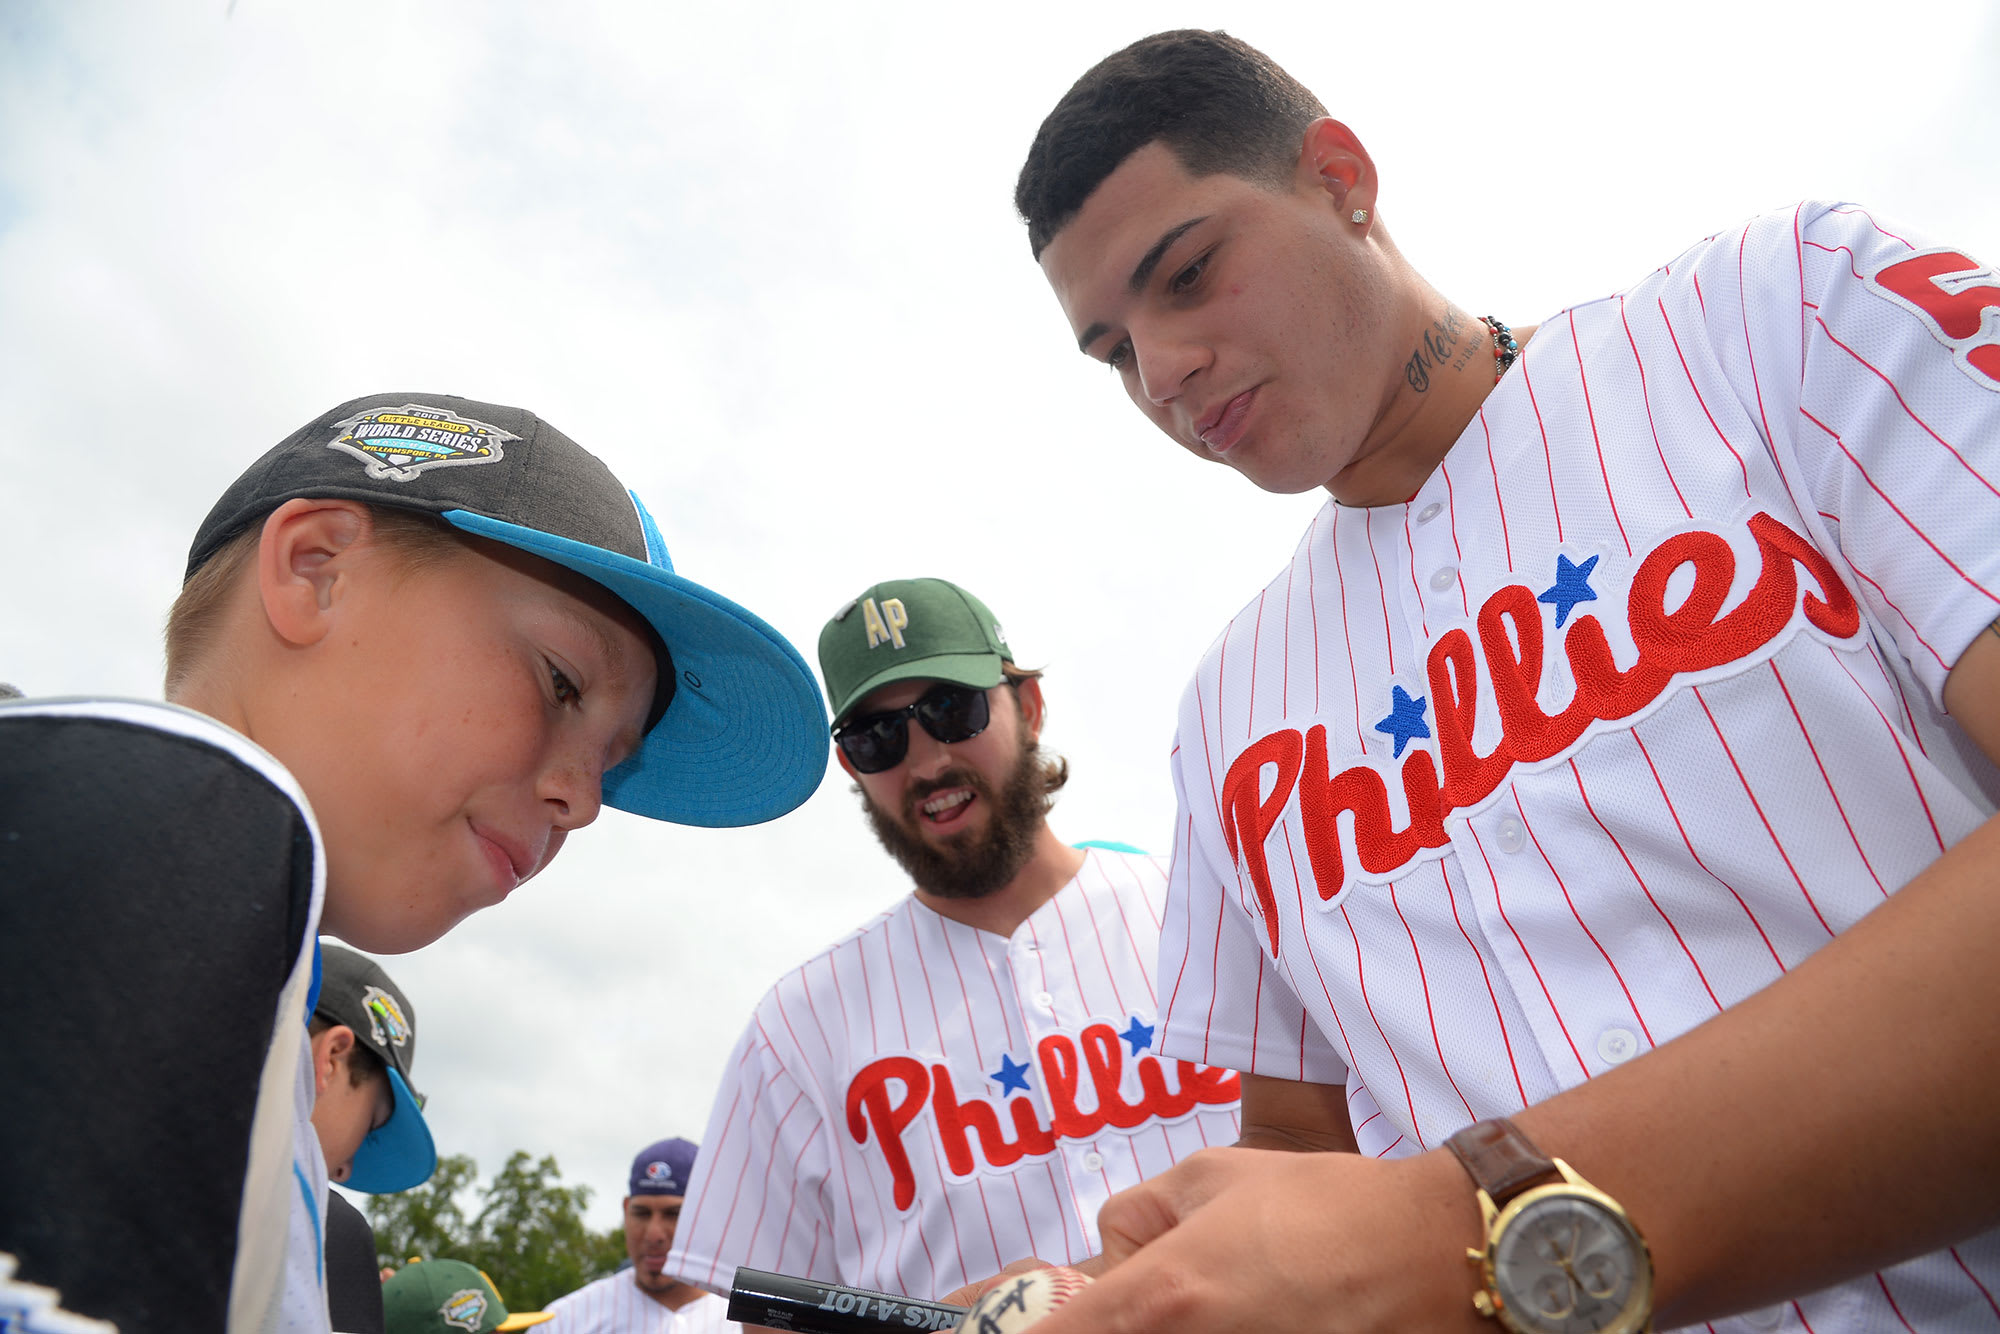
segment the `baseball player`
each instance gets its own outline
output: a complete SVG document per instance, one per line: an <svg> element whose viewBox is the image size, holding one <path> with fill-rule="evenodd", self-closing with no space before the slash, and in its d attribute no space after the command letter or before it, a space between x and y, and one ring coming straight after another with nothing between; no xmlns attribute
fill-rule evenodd
<svg viewBox="0 0 2000 1334"><path fill-rule="evenodd" d="M1097 1251L1096 1211L1111 1194L1237 1133L1235 1074L1201 1063L1162 1059L1156 1050L1158 938L1166 884L1163 861L1117 845L1065 846L1048 826L1047 812L1069 769L1037 746L1047 712L1039 672L1019 669L1000 625L979 598L941 579L880 582L846 605L824 628L818 645L841 767L854 779L874 833L915 882L909 896L779 981L759 1004L724 1074L667 1270L701 1286L725 1291L738 1265L930 1299L1030 1255L1077 1261Z"/></svg>
<svg viewBox="0 0 2000 1334"><path fill-rule="evenodd" d="M1111 365L1136 406L1176 443L1273 491L1330 491L1292 560L1214 641L1185 697L1173 763L1181 820L1162 947L1161 1051L1243 1070L1245 1125L1337 1132L1343 1083L1364 1079L1411 1156L1228 1154L1192 1162L1112 1202L1103 1218L1114 1267L1046 1330L1417 1328L1600 1331L1698 1323L1739 1330L1957 1330L2000 1326L2000 977L1987 956L2000 928L2000 779L2000 278L1978 261L1854 204L1800 204L1716 233L1625 288L1517 330L1453 307L1403 260L1384 226L1387 187L1359 139L1263 55L1224 35L1181 31L1144 39L1088 72L1042 124L1016 192L1040 264L1084 353ZM1534 182L1499 173L1500 189L1467 201L1468 227L1532 215Z"/></svg>
<svg viewBox="0 0 2000 1334"><path fill-rule="evenodd" d="M548 1334L737 1334L741 1327L727 1319L727 1301L678 1279L664 1270L697 1156L698 1146L683 1138L669 1138L645 1147L633 1160L622 1210L630 1268L606 1276L548 1304L552 1318Z"/></svg>
<svg viewBox="0 0 2000 1334"><path fill-rule="evenodd" d="M14 1283L58 1290L69 1310L136 1330L326 1330L320 1263L327 1165L311 1123L315 1063L308 1043L318 926L361 948L392 953L419 948L536 875L606 803L664 820L722 826L771 819L806 799L824 773L823 707L805 661L757 617L671 570L657 526L600 461L530 412L447 396L383 394L348 402L314 419L252 465L225 491L195 534L185 587L168 622L168 702L24 699L0 702L0 1004L6 1019L6 1120L0 1130L0 1251ZM131 1209L132 1188L165 1172L175 1180L174 1228Z"/></svg>

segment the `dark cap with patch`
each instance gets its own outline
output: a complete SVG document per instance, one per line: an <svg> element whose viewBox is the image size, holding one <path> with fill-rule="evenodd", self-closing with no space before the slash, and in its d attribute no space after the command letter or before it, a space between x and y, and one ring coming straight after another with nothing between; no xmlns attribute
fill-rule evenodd
<svg viewBox="0 0 2000 1334"><path fill-rule="evenodd" d="M512 546L568 568L610 589L650 624L671 656L672 699L637 754L604 776L604 802L638 814L689 825L736 826L770 820L795 808L816 790L826 767L825 715L812 674L797 649L753 613L675 572L658 528L635 494L625 489L602 462L533 413L444 394L376 394L342 404L303 427L257 461L225 491L195 534L186 571L189 577L232 538L295 497L336 498L432 513L464 532Z"/></svg>

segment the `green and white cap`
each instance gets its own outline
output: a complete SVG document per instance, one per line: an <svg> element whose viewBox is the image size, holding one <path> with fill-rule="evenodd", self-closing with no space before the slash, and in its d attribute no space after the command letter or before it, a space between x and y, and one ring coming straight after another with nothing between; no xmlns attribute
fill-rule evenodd
<svg viewBox="0 0 2000 1334"><path fill-rule="evenodd" d="M889 580L872 586L840 609L822 630L818 646L819 661L836 728L862 697L886 685L911 678L934 679L981 689L1001 684L1004 664L1014 660L999 623L984 603L963 588L939 578Z"/></svg>

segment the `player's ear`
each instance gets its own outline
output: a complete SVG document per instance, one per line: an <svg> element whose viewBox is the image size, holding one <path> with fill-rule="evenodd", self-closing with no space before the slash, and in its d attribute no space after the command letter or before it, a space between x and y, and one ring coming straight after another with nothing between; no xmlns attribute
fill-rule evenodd
<svg viewBox="0 0 2000 1334"><path fill-rule="evenodd" d="M1347 126L1329 116L1314 120L1305 130L1293 182L1300 190L1325 194L1344 219L1364 232L1373 222L1378 181L1372 159L1357 137ZM1355 213L1361 214L1361 222L1353 222Z"/></svg>
<svg viewBox="0 0 2000 1334"><path fill-rule="evenodd" d="M859 775L844 751L837 744L834 748L834 754L841 767L851 780L858 781Z"/></svg>
<svg viewBox="0 0 2000 1334"><path fill-rule="evenodd" d="M1037 677L1021 678L1015 685L1014 692L1019 703L1024 727L1031 738L1037 740L1046 715L1046 703Z"/></svg>
<svg viewBox="0 0 2000 1334"><path fill-rule="evenodd" d="M349 556L372 528L368 508L358 502L321 498L296 498L281 505L264 521L256 565L261 602L273 630L286 642L303 647L319 641L330 627L329 615L350 569Z"/></svg>

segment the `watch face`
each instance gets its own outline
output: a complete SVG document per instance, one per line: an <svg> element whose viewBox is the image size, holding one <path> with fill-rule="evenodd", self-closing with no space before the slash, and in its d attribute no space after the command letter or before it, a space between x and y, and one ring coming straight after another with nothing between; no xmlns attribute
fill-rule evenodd
<svg viewBox="0 0 2000 1334"><path fill-rule="evenodd" d="M1586 1197L1555 1187L1523 1196L1494 1243L1491 1259L1493 1286L1512 1325L1531 1334L1598 1334L1602 1331L1641 1328L1649 1301L1650 1277L1637 1235L1622 1216Z"/></svg>

